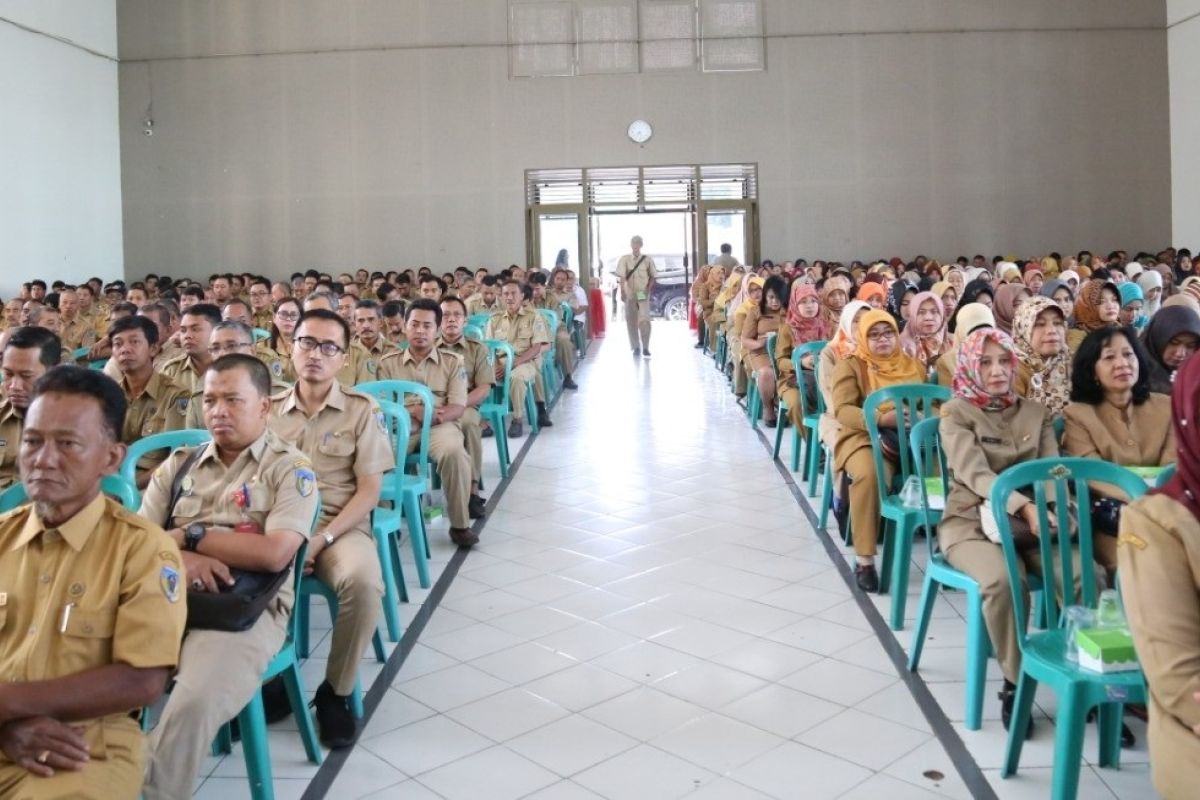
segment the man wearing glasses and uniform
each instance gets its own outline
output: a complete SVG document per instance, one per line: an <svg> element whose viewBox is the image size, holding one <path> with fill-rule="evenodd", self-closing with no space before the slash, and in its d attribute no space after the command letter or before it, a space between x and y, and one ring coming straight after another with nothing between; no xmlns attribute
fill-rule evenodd
<svg viewBox="0 0 1200 800"><path fill-rule="evenodd" d="M304 312L296 329L291 358L298 380L288 392L273 397L270 430L310 458L317 477L322 506L321 516L308 548L305 568L337 593L338 605L325 681L316 691L315 708L322 742L332 748L351 746L356 736L356 723L347 703L358 676L359 661L372 639L381 609L383 586L379 561L371 529L371 513L378 504L383 473L394 467L393 453L379 406L373 397L341 386L336 377L346 362L351 339L350 325L332 309L316 309Z"/></svg>

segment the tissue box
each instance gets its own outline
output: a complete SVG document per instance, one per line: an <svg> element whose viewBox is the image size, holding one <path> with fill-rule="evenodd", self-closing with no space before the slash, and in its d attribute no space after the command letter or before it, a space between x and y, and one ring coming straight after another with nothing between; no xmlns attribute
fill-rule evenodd
<svg viewBox="0 0 1200 800"><path fill-rule="evenodd" d="M1076 635L1079 663L1080 667L1097 673L1110 673L1136 670L1140 668L1130 631L1125 628L1094 628L1079 630Z"/></svg>
<svg viewBox="0 0 1200 800"><path fill-rule="evenodd" d="M929 510L944 511L945 507L945 497L943 493L943 486L942 477L928 477L924 479Z"/></svg>

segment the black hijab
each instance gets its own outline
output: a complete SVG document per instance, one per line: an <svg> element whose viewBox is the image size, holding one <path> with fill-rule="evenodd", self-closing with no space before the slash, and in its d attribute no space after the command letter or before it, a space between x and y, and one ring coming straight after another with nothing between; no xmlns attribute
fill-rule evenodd
<svg viewBox="0 0 1200 800"><path fill-rule="evenodd" d="M968 304L977 302L979 296L986 293L994 302L995 292L989 280L985 278L978 278L967 283L964 288L962 296L959 300L954 312L947 325L947 331L954 334L958 311Z"/></svg>
<svg viewBox="0 0 1200 800"><path fill-rule="evenodd" d="M1150 391L1171 395L1175 369L1167 365L1163 360L1163 354L1170 341L1179 334L1188 333L1200 338L1200 314L1188 306L1167 306L1158 310L1152 317L1141 337L1149 356L1150 376Z"/></svg>

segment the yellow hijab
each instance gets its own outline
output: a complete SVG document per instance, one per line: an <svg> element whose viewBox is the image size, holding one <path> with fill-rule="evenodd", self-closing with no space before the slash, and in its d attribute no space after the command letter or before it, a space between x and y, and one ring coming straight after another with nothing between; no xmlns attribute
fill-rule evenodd
<svg viewBox="0 0 1200 800"><path fill-rule="evenodd" d="M735 272L725 282L717 298L716 302L717 306L723 308L729 303L737 289L739 288L742 280L741 276Z"/></svg>
<svg viewBox="0 0 1200 800"><path fill-rule="evenodd" d="M737 309L735 313L745 314L758 305L759 302L750 297L750 289L757 287L762 288L765 284L765 280L757 276L753 276L748 279L745 289L746 293L746 298L743 302Z"/></svg>
<svg viewBox="0 0 1200 800"><path fill-rule="evenodd" d="M924 383L927 378L927 370L918 360L904 353L899 341L899 330L895 320L890 313L879 309L871 309L860 318L857 328L856 348L854 355L867 366L866 374L868 386L863 387L867 395L881 388L901 384ZM896 340L894 352L889 357L879 357L871 353L867 334L871 327L885 321L892 329Z"/></svg>

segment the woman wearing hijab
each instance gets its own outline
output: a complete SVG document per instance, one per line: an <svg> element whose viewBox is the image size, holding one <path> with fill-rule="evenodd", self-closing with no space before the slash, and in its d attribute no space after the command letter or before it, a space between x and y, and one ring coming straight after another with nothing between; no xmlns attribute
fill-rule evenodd
<svg viewBox="0 0 1200 800"><path fill-rule="evenodd" d="M855 299L859 300L868 304L873 308L880 309L884 309L887 304L887 292L882 283L876 282L869 282L864 284L859 289L856 295Z"/></svg>
<svg viewBox="0 0 1200 800"><path fill-rule="evenodd" d="M1088 333L1117 323L1120 310L1120 294L1116 285L1103 279L1093 279L1082 284L1076 298L1073 314L1073 326L1068 333L1068 348L1074 354Z"/></svg>
<svg viewBox="0 0 1200 800"><path fill-rule="evenodd" d="M955 266L946 272L945 281L949 283L956 293L956 296L961 297L964 288L967 282L963 268Z"/></svg>
<svg viewBox="0 0 1200 800"><path fill-rule="evenodd" d="M1070 400L1071 382L1071 357L1066 344L1067 334L1066 317L1061 307L1049 298L1041 296L1028 299L1016 313L1013 322L1013 339L1018 361L1015 389L1022 397L1045 406L1052 416L1060 416Z"/></svg>
<svg viewBox="0 0 1200 800"><path fill-rule="evenodd" d="M1069 269L1060 273L1058 279L1067 285L1073 295L1077 295L1081 279L1079 273L1074 269Z"/></svg>
<svg viewBox="0 0 1200 800"><path fill-rule="evenodd" d="M724 307L719 304L719 300L726 282L725 268L719 265L714 265L710 270L706 281L700 293L700 311L704 324L709 349L715 352L716 346L716 337L719 325L724 322Z"/></svg>
<svg viewBox="0 0 1200 800"><path fill-rule="evenodd" d="M948 321L947 328L950 333L955 333L957 329L957 318L964 306L975 303L981 304L991 308L994 303L995 293L989 281L985 279L975 279L968 283L964 289L954 315Z"/></svg>
<svg viewBox="0 0 1200 800"><path fill-rule="evenodd" d="M1152 318L1161 306L1163 291L1163 283L1162 276L1154 270L1146 270L1137 278L1137 285L1142 289L1144 300L1143 313L1148 318Z"/></svg>
<svg viewBox="0 0 1200 800"><path fill-rule="evenodd" d="M1074 293L1066 283L1058 279L1052 279L1044 284L1040 293L1042 297L1053 300L1062 310L1064 318L1069 326L1074 308L1075 297Z"/></svg>
<svg viewBox="0 0 1200 800"><path fill-rule="evenodd" d="M901 333L901 346L904 352L917 360L925 366L927 374L933 373L938 359L948 346L945 331L945 313L941 300L931 292L917 293L910 303L911 320Z"/></svg>
<svg viewBox="0 0 1200 800"><path fill-rule="evenodd" d="M705 346L707 335L707 325L706 320L716 296L710 294L710 280L715 268L711 265L704 265L700 269L691 287L690 292L697 321L697 342L695 346L698 350Z"/></svg>
<svg viewBox="0 0 1200 800"><path fill-rule="evenodd" d="M954 372L956 368L958 353L965 339L973 332L981 328L995 328L995 319L991 308L981 303L971 303L964 305L960 305L957 310L959 323L955 331L951 336L951 347L940 356L936 365L937 376L939 385L951 387Z"/></svg>
<svg viewBox="0 0 1200 800"><path fill-rule="evenodd" d="M777 333L786 310L787 295L786 284L780 276L772 276L765 281L759 302L749 308L741 327L741 339L747 375L757 383L765 425L772 429L777 423L776 382L770 356L766 349L767 338L772 333Z"/></svg>
<svg viewBox="0 0 1200 800"><path fill-rule="evenodd" d="M918 292L916 285L904 280L897 280L890 288L887 301L887 311L892 315L901 331L908 323L910 312L910 304L912 299Z"/></svg>
<svg viewBox="0 0 1200 800"><path fill-rule="evenodd" d="M1159 310L1150 321L1142 334L1142 342L1147 353L1150 391L1168 395L1172 393L1172 386L1177 371L1192 355L1200 344L1200 314L1192 305L1177 302L1184 296L1177 296L1168 300L1169 305Z"/></svg>
<svg viewBox="0 0 1200 800"><path fill-rule="evenodd" d="M801 410L800 395L801 387L806 394L805 399L809 406L815 408L815 383L812 378L816 359L809 357L801 365L802 374L797 376L792 358L794 347L808 343L826 340L830 333L821 315L818 293L813 285L797 281L793 283L787 305L785 324L780 325L776 341L776 365L779 376L779 395L788 407L789 418L796 431L801 430Z"/></svg>
<svg viewBox="0 0 1200 800"><path fill-rule="evenodd" d="M840 429L834 410L832 394L833 375L838 363L852 355L856 348L855 334L858 320L872 307L860 300L851 300L843 309L839 324L828 345L822 349L818 361L820 366L817 372L818 386L826 409L817 428L823 445L832 450L836 444Z"/></svg>
<svg viewBox="0 0 1200 800"><path fill-rule="evenodd" d="M885 311L871 310L864 314L857 325L855 350L853 355L837 364L833 374L832 405L842 429L834 448L835 468L849 475L849 501L854 546L857 558L856 579L859 588L867 592L878 592L879 584L875 561L880 525L879 481L889 482L894 474L894 466L885 458L885 476L876 474L863 407L866 397L879 389L889 386L924 383L926 373L923 365L903 352L899 343L899 329L893 317ZM880 429L897 428L896 409L887 407L877 419Z"/></svg>
<svg viewBox="0 0 1200 800"><path fill-rule="evenodd" d="M1148 732L1152 782L1162 798L1191 798L1200 784L1200 706L1195 697L1200 656L1200 403L1200 360L1191 360L1181 368L1171 394L1171 418L1177 447L1175 476L1164 487L1130 503L1121 513L1117 552L1124 607L1149 692Z"/></svg>
<svg viewBox="0 0 1200 800"><path fill-rule="evenodd" d="M733 366L735 396L740 398L745 396L747 388L747 377L744 366L744 352L742 342L742 330L746 316L750 309L757 306L762 296L762 291L765 281L756 275L747 273L742 282L742 289L733 300L727 324L727 339Z"/></svg>
<svg viewBox="0 0 1200 800"><path fill-rule="evenodd" d="M851 285L850 280L840 275L830 275L825 281L819 292L822 307L821 314L827 328L831 330L836 327L840 318L841 311L849 300Z"/></svg>
<svg viewBox="0 0 1200 800"><path fill-rule="evenodd" d="M989 498L996 477L1010 466L1039 458L1051 458L1059 455L1051 414L1043 405L1021 398L1014 389L1017 357L1012 339L997 329L982 329L968 335L960 350L953 379L954 398L943 406L940 428L941 442L951 476L942 520L937 527L937 541L949 564L975 578L981 587L985 623L1005 681L1000 696L1003 727L1009 727L1021 658L1004 554L1000 545L986 537L982 515L991 513ZM1007 512L1040 535L1036 505L1020 493L1012 493L1007 502ZM1027 572L1040 575L1041 565L1036 548L1023 556Z"/></svg>
<svg viewBox="0 0 1200 800"><path fill-rule="evenodd" d="M1030 268L1023 274L1023 281L1025 285L1029 290L1030 294L1035 296L1039 294L1045 283L1046 278L1042 270L1035 268Z"/></svg>
<svg viewBox="0 0 1200 800"><path fill-rule="evenodd" d="M1143 329L1149 320L1143 312L1145 303L1144 293L1138 283L1127 281L1118 285L1121 307L1118 318L1118 325L1133 327L1138 330Z"/></svg>
<svg viewBox="0 0 1200 800"><path fill-rule="evenodd" d="M996 327L1008 334L1012 334L1012 321L1021 304L1029 298L1030 290L1022 283L1003 283L996 289L992 309L996 322Z"/></svg>
<svg viewBox="0 0 1200 800"><path fill-rule="evenodd" d="M957 308L959 292L947 281L942 281L933 285L930 290L942 303L944 314L944 318L947 322Z"/></svg>
<svg viewBox="0 0 1200 800"><path fill-rule="evenodd" d="M1152 269L1159 274L1162 279L1163 284L1162 299L1164 303L1167 297L1174 296L1176 283L1173 271L1169 265L1163 264L1158 264Z"/></svg>

